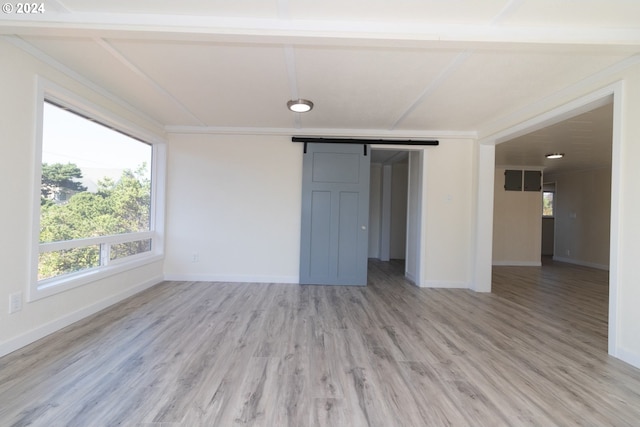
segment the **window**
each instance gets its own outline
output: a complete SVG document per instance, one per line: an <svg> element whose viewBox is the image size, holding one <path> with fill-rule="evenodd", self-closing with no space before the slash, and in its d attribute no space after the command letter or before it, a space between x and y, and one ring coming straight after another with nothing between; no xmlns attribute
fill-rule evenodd
<svg viewBox="0 0 640 427"><path fill-rule="evenodd" d="M550 191L543 191L543 217L553 217L554 215L554 192Z"/></svg>
<svg viewBox="0 0 640 427"><path fill-rule="evenodd" d="M154 145L117 129L110 121L92 117L82 111L56 100L43 99L40 169L39 204L37 247L37 269L34 273L31 298L36 298L77 286L110 274L148 262L153 257L160 254L154 229L154 192L153 173Z"/></svg>

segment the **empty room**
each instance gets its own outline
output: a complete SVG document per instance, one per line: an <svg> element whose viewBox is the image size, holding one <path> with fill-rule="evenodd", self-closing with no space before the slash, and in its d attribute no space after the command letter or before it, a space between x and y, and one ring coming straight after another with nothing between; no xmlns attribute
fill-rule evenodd
<svg viewBox="0 0 640 427"><path fill-rule="evenodd" d="M302 0L184 1L50 0L35 3L5 2L0 19L0 174L5 190L0 217L3 228L0 250L0 426L501 426L637 425L640 418L640 243L640 26L640 3L623 0L306 1Z"/></svg>

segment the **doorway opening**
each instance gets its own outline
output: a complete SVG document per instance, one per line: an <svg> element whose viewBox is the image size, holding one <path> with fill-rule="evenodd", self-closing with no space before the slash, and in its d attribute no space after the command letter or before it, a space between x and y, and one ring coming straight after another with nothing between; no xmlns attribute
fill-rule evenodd
<svg viewBox="0 0 640 427"><path fill-rule="evenodd" d="M500 259L501 255L514 254L503 245L496 245L495 235L500 233L501 222L496 221L496 213L510 220L515 217L505 214L506 205L500 204L496 196L505 191L501 184L505 179L497 173L499 168L506 169L540 167L543 171L542 183L554 183L553 193L553 263L561 262L573 268L596 268L601 271L610 270L608 285L608 313L604 313L608 342L608 353L616 355L617 306L617 279L618 201L616 195L619 189L620 115L620 97L615 95L620 88L614 85L545 114L495 136L489 144L495 146L494 166L493 243L493 254L492 265L527 266L537 262L545 268L541 260L545 252L542 247L543 231L532 233L528 245L541 247L539 252L529 254L533 258L522 260ZM556 163L532 163L544 157L546 152L565 152L565 157ZM544 219L540 213L544 208L543 199L544 189L541 185L538 212L531 214L531 218L541 224ZM564 146L559 149L549 146L556 142Z"/></svg>
<svg viewBox="0 0 640 427"><path fill-rule="evenodd" d="M543 263L554 256L555 238L555 222L556 182L545 182L542 186L542 224L541 247L541 255L543 259Z"/></svg>
<svg viewBox="0 0 640 427"><path fill-rule="evenodd" d="M391 148L378 148L372 149L370 180L369 229L369 258L392 263L396 266L402 265L405 278L417 285L420 285L420 253L421 243L420 239L422 203L422 176L423 152L419 150Z"/></svg>

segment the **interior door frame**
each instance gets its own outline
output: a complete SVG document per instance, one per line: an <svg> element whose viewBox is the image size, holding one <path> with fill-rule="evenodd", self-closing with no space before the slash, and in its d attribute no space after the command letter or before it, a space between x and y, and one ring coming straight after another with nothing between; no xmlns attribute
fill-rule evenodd
<svg viewBox="0 0 640 427"><path fill-rule="evenodd" d="M426 210L425 205L426 197L424 193L426 186L424 183L426 170L424 166L427 153L426 147L420 147L404 145L377 145L372 150L406 151L409 155L408 168L407 226L406 231L405 269L404 273L406 278L417 286L422 286L423 281L422 272L422 257L426 240L424 233L423 220L423 214Z"/></svg>
<svg viewBox="0 0 640 427"><path fill-rule="evenodd" d="M612 165L610 241L609 283L608 353L616 358L625 352L619 348L617 334L620 327L620 316L618 312L619 292L618 288L619 266L620 219L621 205L620 197L621 177L621 165L623 93L623 83L619 81L590 93L479 141L478 146L478 157L477 180L478 184L475 258L474 265L474 291L491 292L493 212L493 201L496 145L519 136L551 125L565 119L613 101Z"/></svg>

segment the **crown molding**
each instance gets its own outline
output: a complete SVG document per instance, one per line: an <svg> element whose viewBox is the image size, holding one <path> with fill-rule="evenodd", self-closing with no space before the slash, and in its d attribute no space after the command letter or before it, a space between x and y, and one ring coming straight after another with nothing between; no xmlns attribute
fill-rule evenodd
<svg viewBox="0 0 640 427"><path fill-rule="evenodd" d="M249 127L227 127L205 126L166 126L164 131L168 134L204 134L227 135L258 135L291 136L304 134L306 136L339 137L396 138L400 139L413 138L437 138L460 139L477 139L477 133L473 131L423 130L397 130L363 129L297 128Z"/></svg>

